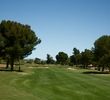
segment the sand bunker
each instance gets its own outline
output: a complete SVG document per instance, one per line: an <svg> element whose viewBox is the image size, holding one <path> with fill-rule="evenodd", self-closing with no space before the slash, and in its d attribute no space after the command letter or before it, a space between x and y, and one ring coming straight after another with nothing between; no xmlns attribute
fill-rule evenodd
<svg viewBox="0 0 110 100"><path fill-rule="evenodd" d="M50 68L48 67L36 67L39 68Z"/></svg>
<svg viewBox="0 0 110 100"><path fill-rule="evenodd" d="M76 70L78 69L72 68L68 68L67 69L72 70Z"/></svg>
<svg viewBox="0 0 110 100"><path fill-rule="evenodd" d="M28 75L30 74L23 72L18 73L21 75Z"/></svg>
<svg viewBox="0 0 110 100"><path fill-rule="evenodd" d="M50 68L48 67L27 67L31 69L32 68Z"/></svg>
<svg viewBox="0 0 110 100"><path fill-rule="evenodd" d="M35 68L33 67L27 67L30 68Z"/></svg>

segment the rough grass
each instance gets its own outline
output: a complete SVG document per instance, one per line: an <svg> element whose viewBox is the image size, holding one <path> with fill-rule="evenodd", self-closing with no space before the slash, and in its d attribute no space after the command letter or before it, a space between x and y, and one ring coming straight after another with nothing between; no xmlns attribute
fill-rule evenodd
<svg viewBox="0 0 110 100"><path fill-rule="evenodd" d="M25 72L19 72L13 71L15 72L5 71L0 71L0 100L110 100L110 76L100 76L96 74L92 73L93 74L87 73L90 72L90 71L78 69L79 70L70 70L65 67L55 67L55 66L47 68L37 67L27 66L29 67L24 67L23 70Z"/></svg>

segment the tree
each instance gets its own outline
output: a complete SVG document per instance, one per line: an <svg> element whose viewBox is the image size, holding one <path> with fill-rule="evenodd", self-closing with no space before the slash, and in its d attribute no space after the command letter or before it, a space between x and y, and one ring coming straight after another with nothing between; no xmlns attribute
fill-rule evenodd
<svg viewBox="0 0 110 100"><path fill-rule="evenodd" d="M80 54L80 51L76 48L74 46L73 50L73 54L76 55L76 54Z"/></svg>
<svg viewBox="0 0 110 100"><path fill-rule="evenodd" d="M93 60L93 56L94 58L93 53L91 50L85 49L85 51L81 53L81 61L83 65L87 68L89 64L92 64Z"/></svg>
<svg viewBox="0 0 110 100"><path fill-rule="evenodd" d="M103 60L106 61L105 63L107 68L108 67L109 68L109 72L110 72L110 51L108 55L107 53L105 56L106 59Z"/></svg>
<svg viewBox="0 0 110 100"><path fill-rule="evenodd" d="M39 64L41 64L41 59L39 58L35 58L34 63Z"/></svg>
<svg viewBox="0 0 110 100"><path fill-rule="evenodd" d="M71 56L70 57L70 65L72 66L76 64L75 61L76 63L75 58L75 56L73 55Z"/></svg>
<svg viewBox="0 0 110 100"><path fill-rule="evenodd" d="M109 68L109 73L110 71L110 52L109 54L105 54L99 61L98 63L99 67L99 71L100 70L100 66L102 66L102 71L104 71L105 67L108 68Z"/></svg>
<svg viewBox="0 0 110 100"><path fill-rule="evenodd" d="M46 63L49 64L54 64L56 62L53 60L53 56L52 58L48 53L47 55L47 59Z"/></svg>
<svg viewBox="0 0 110 100"><path fill-rule="evenodd" d="M79 63L80 65L81 56L80 52L77 48L73 48L73 54L74 55L70 56L70 60L71 64L73 64L77 66Z"/></svg>
<svg viewBox="0 0 110 100"><path fill-rule="evenodd" d="M68 60L68 55L67 54L63 52L59 52L56 56L57 63L62 65L66 64L67 58Z"/></svg>
<svg viewBox="0 0 110 100"><path fill-rule="evenodd" d="M108 60L109 58L109 56L106 56L110 54L110 36L105 35L101 37L96 40L94 44L94 49L95 59L97 62L98 66L98 70L100 70L100 67L102 67L102 71L104 71L104 67L108 65L107 64L106 62L110 60Z"/></svg>
<svg viewBox="0 0 110 100"><path fill-rule="evenodd" d="M29 25L25 25L12 21L7 21L3 20L0 24L0 37L2 37L2 41L0 38L0 48L2 48L1 52L2 54L2 56L5 60L6 58L8 62L9 61L11 66L11 70L13 70L14 61L17 60L22 59L26 57L31 54L34 49L35 49L34 47L42 41L39 39L38 38L35 34L35 33L32 29L31 31L31 27Z"/></svg>

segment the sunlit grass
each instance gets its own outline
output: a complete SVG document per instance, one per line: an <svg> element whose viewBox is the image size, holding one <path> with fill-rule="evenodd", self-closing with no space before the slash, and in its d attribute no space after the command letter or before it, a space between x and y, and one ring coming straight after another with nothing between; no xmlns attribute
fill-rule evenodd
<svg viewBox="0 0 110 100"><path fill-rule="evenodd" d="M67 66L63 67L64 66L59 66L37 65L31 66L31 64L29 64L24 67L24 65L20 66L22 67L22 72L12 71L14 72L6 71L0 71L0 100L110 100L110 76L98 76L97 74L93 74L85 73L89 71L87 70L83 70L79 69L73 70L68 69Z"/></svg>

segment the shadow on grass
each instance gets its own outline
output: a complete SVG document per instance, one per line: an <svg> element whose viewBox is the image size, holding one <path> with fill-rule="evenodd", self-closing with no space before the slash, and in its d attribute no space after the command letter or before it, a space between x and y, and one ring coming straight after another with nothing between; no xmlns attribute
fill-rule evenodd
<svg viewBox="0 0 110 100"><path fill-rule="evenodd" d="M105 72L97 71L85 71L87 72L83 72L83 74L110 74L110 72L106 71Z"/></svg>
<svg viewBox="0 0 110 100"><path fill-rule="evenodd" d="M0 71L3 72L1 71L8 72L25 72L22 70L18 70L14 69L13 71L9 69L3 68L5 67L0 67Z"/></svg>

